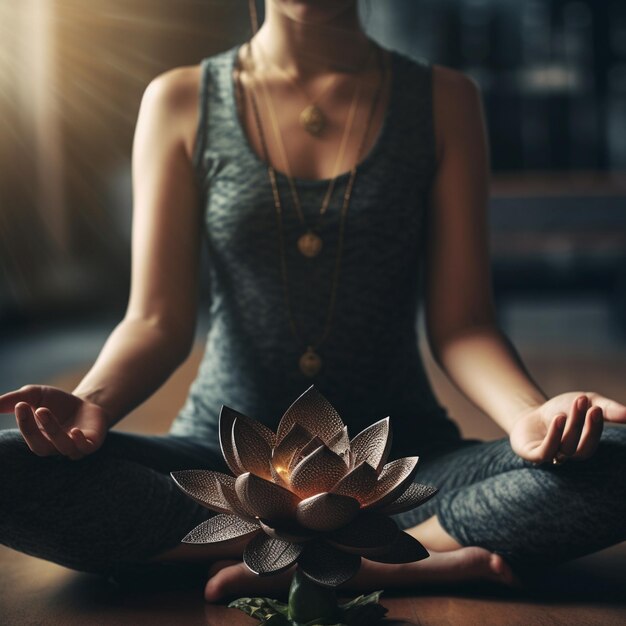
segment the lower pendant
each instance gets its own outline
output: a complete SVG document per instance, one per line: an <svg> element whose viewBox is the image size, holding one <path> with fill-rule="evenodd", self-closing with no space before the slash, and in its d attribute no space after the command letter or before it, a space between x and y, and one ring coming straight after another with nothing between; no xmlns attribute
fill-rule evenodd
<svg viewBox="0 0 626 626"><path fill-rule="evenodd" d="M310 258L318 255L322 247L322 241L319 236L311 231L309 231L298 238L297 245L300 252L305 256Z"/></svg>
<svg viewBox="0 0 626 626"><path fill-rule="evenodd" d="M304 354L300 358L299 363L300 369L305 376L312 377L316 375L321 368L322 362L320 356L315 351L312 346L309 346Z"/></svg>

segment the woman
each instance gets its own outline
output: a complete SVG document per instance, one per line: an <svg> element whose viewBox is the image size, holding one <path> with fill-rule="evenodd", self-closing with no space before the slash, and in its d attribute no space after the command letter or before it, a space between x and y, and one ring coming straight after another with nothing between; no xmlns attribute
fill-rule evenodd
<svg viewBox="0 0 626 626"><path fill-rule="evenodd" d="M389 414L392 418L395 456L416 452L421 457L418 481L439 487L437 496L413 511L397 516L399 524L430 549L429 559L401 566L368 562L348 585L353 588L408 586L432 581L490 580L513 586L530 567L577 557L623 540L626 508L625 432L622 427L603 428L604 422L626 423L626 407L593 391L570 391L549 399L531 379L510 343L497 327L490 289L486 219L489 167L480 95L476 83L460 72L381 50L360 28L355 0L266 0L266 21L249 43L158 77L146 89L139 112L133 151L134 210L131 293L126 316L112 334L91 370L72 393L31 384L0 396L0 411L15 412L19 429L2 433L0 457L5 463L0 541L15 548L83 571L110 572L141 562L214 561L204 596L210 601L286 585L287 576L258 580L240 564L241 545L223 547L179 545L180 539L208 513L177 490L167 473L176 469L221 467L216 421L222 403L274 426L291 401L313 383L331 400L353 432ZM193 341L201 231L206 230L211 261L211 327L200 371L168 435L150 437L107 430L153 393L188 355ZM458 387L509 434L499 441L465 440L432 393L418 353L415 320L418 289L424 289L428 337L435 359Z"/></svg>

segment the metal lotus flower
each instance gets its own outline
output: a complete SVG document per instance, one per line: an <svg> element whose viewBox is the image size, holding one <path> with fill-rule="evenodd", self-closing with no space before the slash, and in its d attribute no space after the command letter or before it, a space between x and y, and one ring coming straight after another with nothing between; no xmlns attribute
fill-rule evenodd
<svg viewBox="0 0 626 626"><path fill-rule="evenodd" d="M221 409L219 427L221 448L225 459L234 476L207 470L174 471L171 475L181 490L198 503L218 513L191 530L181 541L192 544L218 543L240 537L249 537L242 558L250 570L259 575L275 574L297 563L304 574L320 585L334 587L348 580L358 571L362 558L385 563L402 563L420 560L428 556L426 549L414 538L401 530L390 516L416 507L437 493L436 487L413 483L419 457L406 457L387 463L391 442L390 418L377 421L350 440L347 429L333 405L312 385L283 413L276 434L261 423L225 406Z"/></svg>

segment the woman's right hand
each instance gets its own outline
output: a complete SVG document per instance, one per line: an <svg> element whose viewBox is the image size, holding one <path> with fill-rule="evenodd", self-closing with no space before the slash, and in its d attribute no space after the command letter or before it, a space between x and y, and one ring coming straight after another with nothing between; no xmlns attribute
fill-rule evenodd
<svg viewBox="0 0 626 626"><path fill-rule="evenodd" d="M74 461L96 451L104 441L111 421L110 417L102 407L55 387L40 385L25 385L19 389L0 395L0 413L14 412L18 426L25 441L33 453L39 456L62 455Z"/></svg>

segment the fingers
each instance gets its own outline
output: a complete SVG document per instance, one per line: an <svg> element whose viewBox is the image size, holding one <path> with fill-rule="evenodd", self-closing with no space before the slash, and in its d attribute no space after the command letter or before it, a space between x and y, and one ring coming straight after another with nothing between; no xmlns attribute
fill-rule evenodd
<svg viewBox="0 0 626 626"><path fill-rule="evenodd" d="M13 413L18 402L25 402L36 407L39 403L39 400L41 396L41 389L35 385L25 385L22 388L0 395L0 413Z"/></svg>
<svg viewBox="0 0 626 626"><path fill-rule="evenodd" d="M562 413L556 416L549 425L547 433L539 447L534 452L535 458L529 458L534 462L539 463L549 461L553 458L559 448L563 432L567 419L566 414Z"/></svg>
<svg viewBox="0 0 626 626"><path fill-rule="evenodd" d="M604 421L602 410L600 407L595 406L588 408L584 426L576 452L572 457L573 460L582 460L590 458L595 452L599 444L603 429Z"/></svg>
<svg viewBox="0 0 626 626"><path fill-rule="evenodd" d="M89 454L94 451L95 447L95 443L91 439L87 438L83 432L78 428L73 428L69 434L76 447L81 455L85 455Z"/></svg>
<svg viewBox="0 0 626 626"><path fill-rule="evenodd" d="M618 423L626 423L626 406L618 402L595 393L590 393L589 396L591 401L594 406L599 406L602 410L603 414L603 418L607 421Z"/></svg>
<svg viewBox="0 0 626 626"><path fill-rule="evenodd" d="M602 407L597 405L591 406L591 401L586 395L577 397L572 406L559 450L565 456L577 460L583 460L592 456L598 446L603 428L604 418Z"/></svg>
<svg viewBox="0 0 626 626"><path fill-rule="evenodd" d="M46 456L58 453L56 447L47 439L38 426L31 406L25 402L18 402L15 406L15 412L17 425L26 443L33 453L39 456Z"/></svg>
<svg viewBox="0 0 626 626"><path fill-rule="evenodd" d="M76 443L64 429L60 425L58 421L51 411L44 407L40 407L35 412L35 417L48 438L59 453L72 459L77 459L83 456Z"/></svg>
<svg viewBox="0 0 626 626"><path fill-rule="evenodd" d="M585 419L588 406L588 398L584 395L578 397L573 403L568 417L566 426L562 437L559 451L566 456L572 456L576 451L581 435L585 423Z"/></svg>

